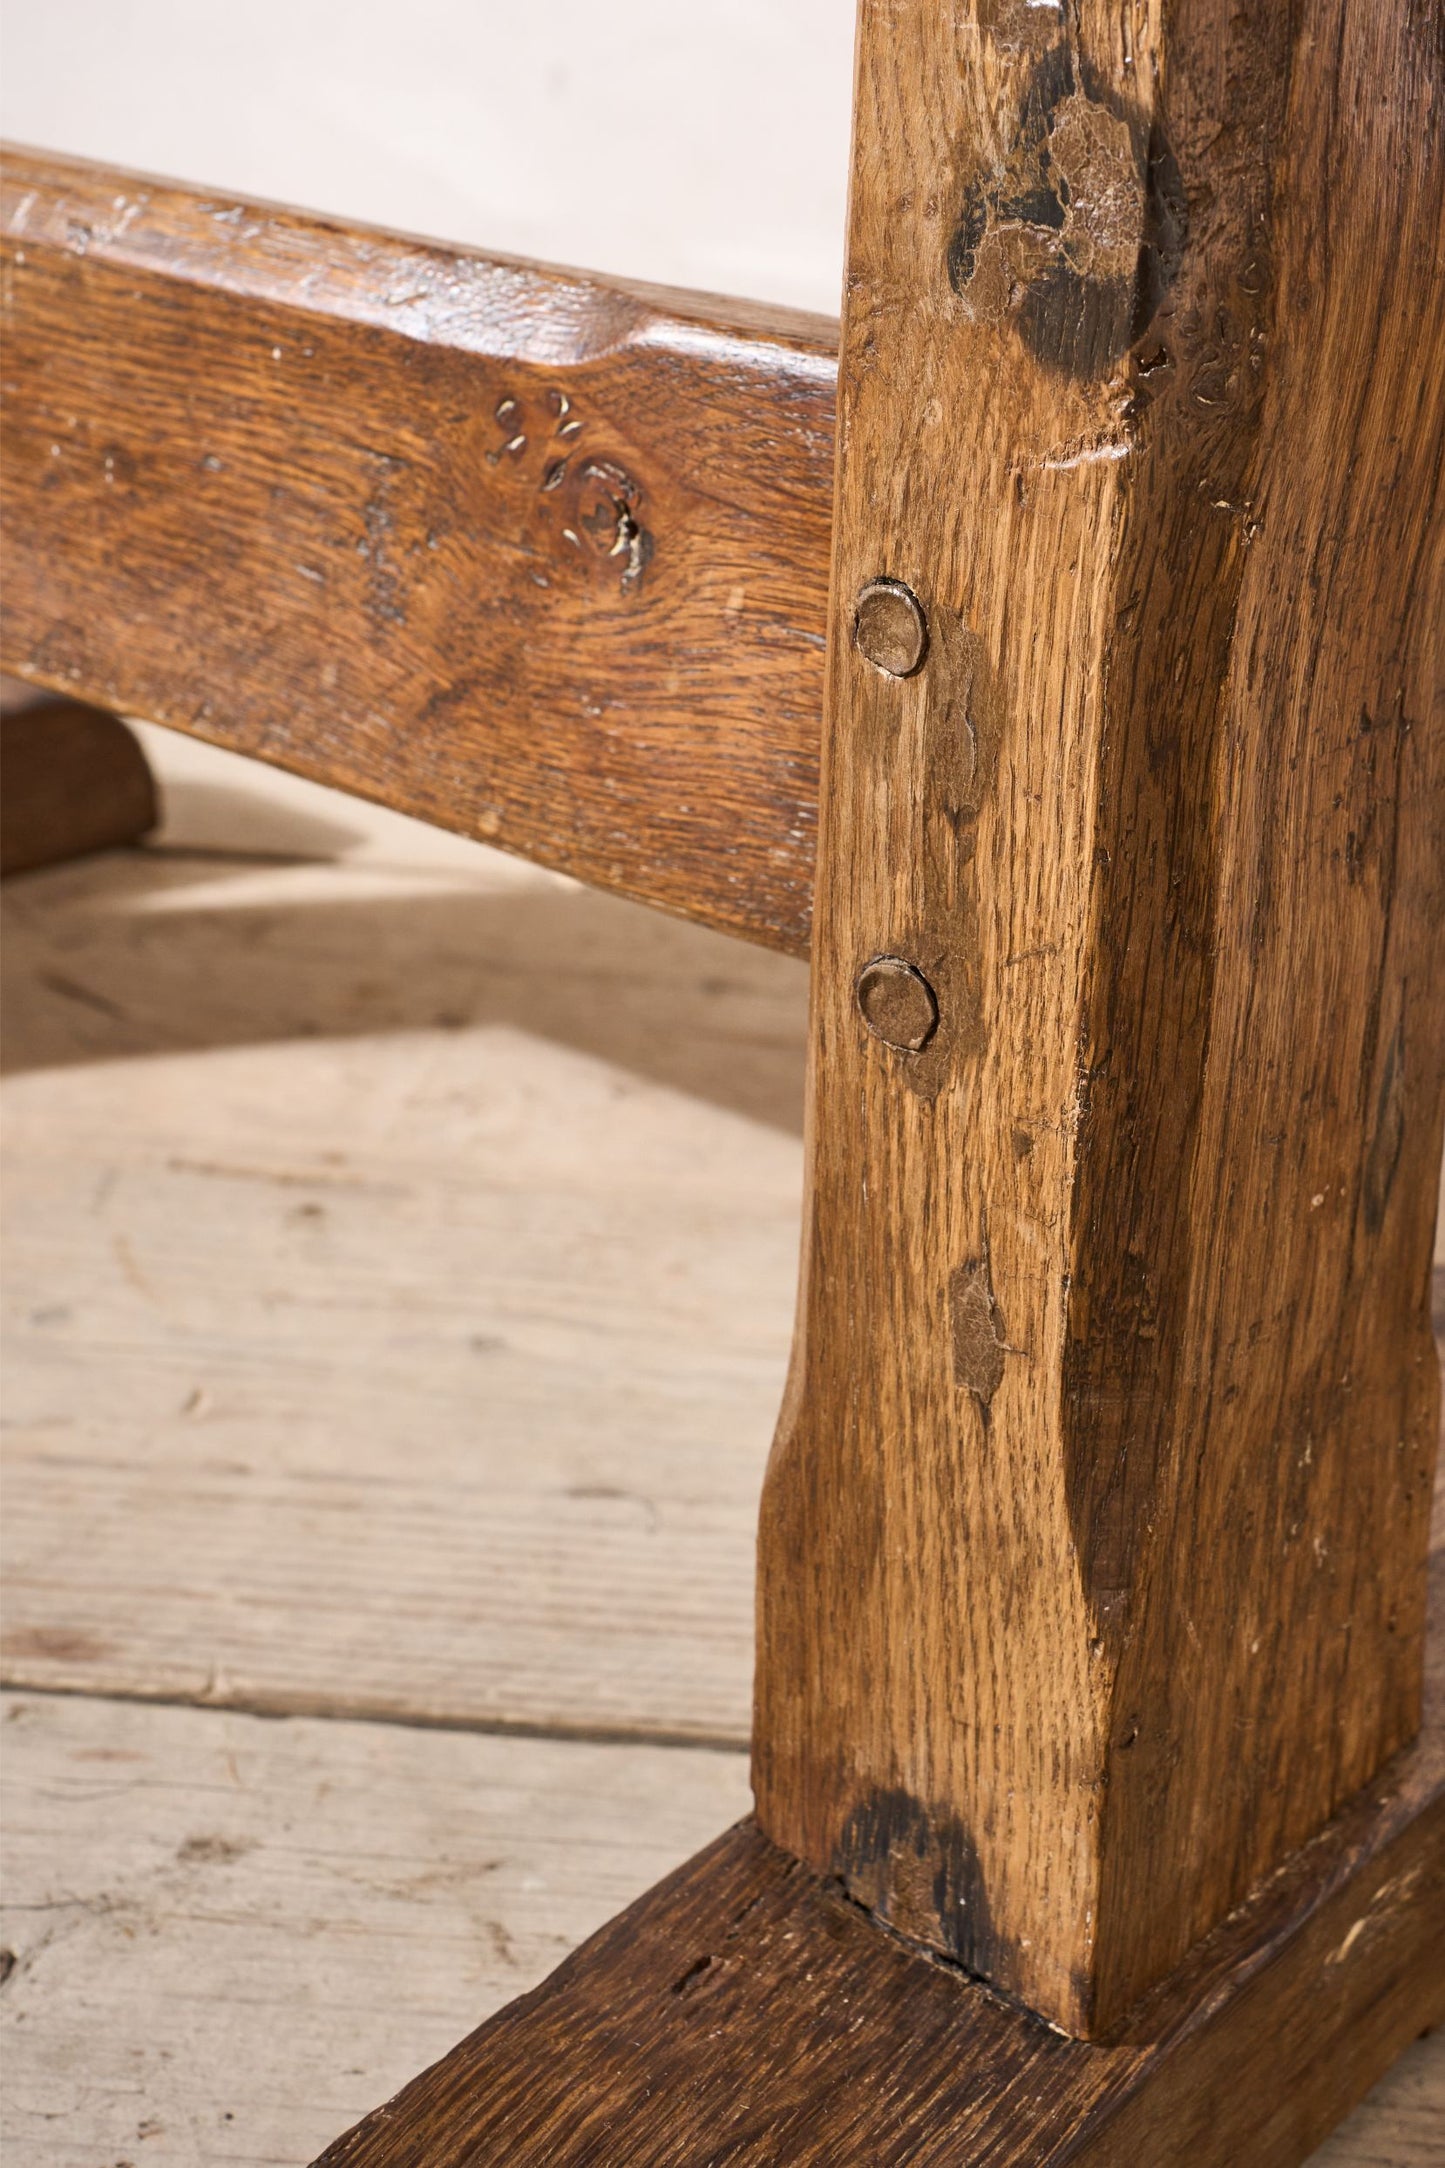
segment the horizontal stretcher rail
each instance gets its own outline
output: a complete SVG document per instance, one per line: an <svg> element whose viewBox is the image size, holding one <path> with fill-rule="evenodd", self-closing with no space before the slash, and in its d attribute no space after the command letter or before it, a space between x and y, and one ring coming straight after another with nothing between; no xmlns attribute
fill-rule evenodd
<svg viewBox="0 0 1445 2168"><path fill-rule="evenodd" d="M613 282L206 194L28 150L4 154L3 667L31 680L193 733L670 910L797 954L808 950L832 491L837 326L826 318Z"/></svg>

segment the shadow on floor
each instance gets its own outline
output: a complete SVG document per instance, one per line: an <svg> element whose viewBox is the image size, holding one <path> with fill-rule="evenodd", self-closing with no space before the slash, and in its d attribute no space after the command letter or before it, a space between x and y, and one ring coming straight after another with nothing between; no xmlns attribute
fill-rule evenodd
<svg viewBox="0 0 1445 2168"><path fill-rule="evenodd" d="M312 869L342 893L305 895L306 875L260 860L142 849L110 855L8 883L3 896L6 966L0 1003L0 1064L8 1073L294 1038L502 1026L552 1041L789 1133L802 1131L807 966L594 891L541 883L505 889L399 882L389 895L385 873L321 864ZM336 847L337 832L323 840L309 820L310 846ZM234 883L235 899L214 893L218 880ZM186 899L201 883L210 885L205 901Z"/></svg>

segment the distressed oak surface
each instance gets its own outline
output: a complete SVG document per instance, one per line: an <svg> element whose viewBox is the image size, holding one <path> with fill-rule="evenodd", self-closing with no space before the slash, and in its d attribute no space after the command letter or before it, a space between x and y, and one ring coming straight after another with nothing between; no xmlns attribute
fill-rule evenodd
<svg viewBox="0 0 1445 2168"><path fill-rule="evenodd" d="M164 731L145 731L167 803L159 847L9 884L3 896L5 1510L0 1516L4 1665L11 1682L254 1707L723 1741L745 1747L749 1730L756 1503L786 1362L798 1229L805 976L799 964L672 921Z"/></svg>
<svg viewBox="0 0 1445 2168"><path fill-rule="evenodd" d="M0 716L0 873L7 876L138 840L155 825L158 810L153 782L133 733L114 717L70 700L40 700L23 711Z"/></svg>
<svg viewBox="0 0 1445 2168"><path fill-rule="evenodd" d="M1445 1710L1438 1635L1427 1730L1420 1745L1211 1939L1109 2047L1072 2040L879 1932L852 1903L747 1826L730 1833L607 1927L537 1991L511 2005L323 2156L321 2168L462 2168L493 2161L544 2168L678 2168L847 2162L1101 2168L1294 2168L1424 2024L1445 2017L1438 1923L1445 1896Z"/></svg>
<svg viewBox="0 0 1445 2168"><path fill-rule="evenodd" d="M4 158L3 666L108 706L183 728L772 946L804 952L811 901L833 444L836 327L800 313L641 288L425 243L15 149Z"/></svg>
<svg viewBox="0 0 1445 2168"><path fill-rule="evenodd" d="M289 1696L345 1714L366 1697L435 1726L560 1709L569 1730L594 1686L642 1732L692 1705L746 1724L751 1522L781 1361L795 1233L801 1034L798 967L660 920L167 733L148 733L169 816L159 849L36 878L9 892L6 937L7 1244L6 1624L32 1633L6 1660L23 1675L116 1691ZM449 1736L444 1728L304 1722L32 1692L3 1733L8 1945L20 1959L3 1991L6 2155L47 2168L300 2162L512 1995L746 1804L742 1756ZM1329 2168L1434 2168L1445 2098L1445 2034L1405 2058L1320 2157ZM498 1326L489 1260L553 1302L480 1391L457 1332ZM726 1172L730 1212L682 1198L695 1237L623 1191L659 1164ZM348 1107L367 1139L373 1187L303 1183ZM653 1069L669 1003L709 1048L705 1072L667 1091ZM670 1314L693 1394L637 1386L638 1349ZM549 1196L586 1156L605 1188L572 1247ZM480 1116L489 1105L511 1156L511 1212ZM525 1508L529 1535L510 1542L487 1483ZM707 1248L708 1278L673 1314L663 1304ZM696 1536L684 1535L668 1469L696 1495ZM472 974L476 956L505 946L526 971ZM725 1083L752 1109L745 1123L703 1094ZM451 1233L426 1199L462 1184ZM617 1292L605 1306L588 1296L598 1257ZM446 1513L451 1486L469 1483L467 1513ZM650 929L641 981L623 970ZM570 1091L570 1131L547 1114Z"/></svg>
<svg viewBox="0 0 1445 2168"><path fill-rule="evenodd" d="M812 1156L799 1347L763 1506L756 1765L761 1825L889 1919L1076 2031L1104 2027L1410 1737L1418 1720L1428 1505L1438 1402L1426 1293L1445 1072L1442 475L1445 299L1437 252L1445 201L1445 50L1411 0L1185 0L1166 10L1104 0L1063 11L1010 0L865 0L860 38L813 988ZM864 1027L854 980L879 955L916 967L933 987L939 1023L918 1052L898 1052ZM924 606L929 645L913 675L887 675L853 645L855 597L880 576L907 584Z"/></svg>

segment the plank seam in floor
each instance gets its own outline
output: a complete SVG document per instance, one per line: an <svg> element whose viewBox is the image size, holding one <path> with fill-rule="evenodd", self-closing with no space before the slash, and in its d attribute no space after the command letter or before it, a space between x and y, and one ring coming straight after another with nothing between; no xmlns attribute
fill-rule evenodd
<svg viewBox="0 0 1445 2168"><path fill-rule="evenodd" d="M211 1698L80 1684L34 1683L22 1674L0 1671L0 1692L20 1693L30 1697L98 1700L110 1703L230 1713L277 1721L292 1719L386 1725L401 1729L472 1735L546 1740L587 1745L639 1746L746 1755L751 1744L734 1736L620 1726L588 1726L501 1717L493 1719L454 1717L402 1712L365 1703L327 1703L306 1697L227 1696Z"/></svg>

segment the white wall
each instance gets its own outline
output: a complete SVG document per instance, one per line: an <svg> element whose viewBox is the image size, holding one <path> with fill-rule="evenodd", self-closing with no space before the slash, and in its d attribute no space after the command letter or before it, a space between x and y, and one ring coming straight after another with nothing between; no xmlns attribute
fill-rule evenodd
<svg viewBox="0 0 1445 2168"><path fill-rule="evenodd" d="M0 128L10 139L432 235L627 275L838 310L851 88L853 0L420 0L6 0L0 8Z"/></svg>

